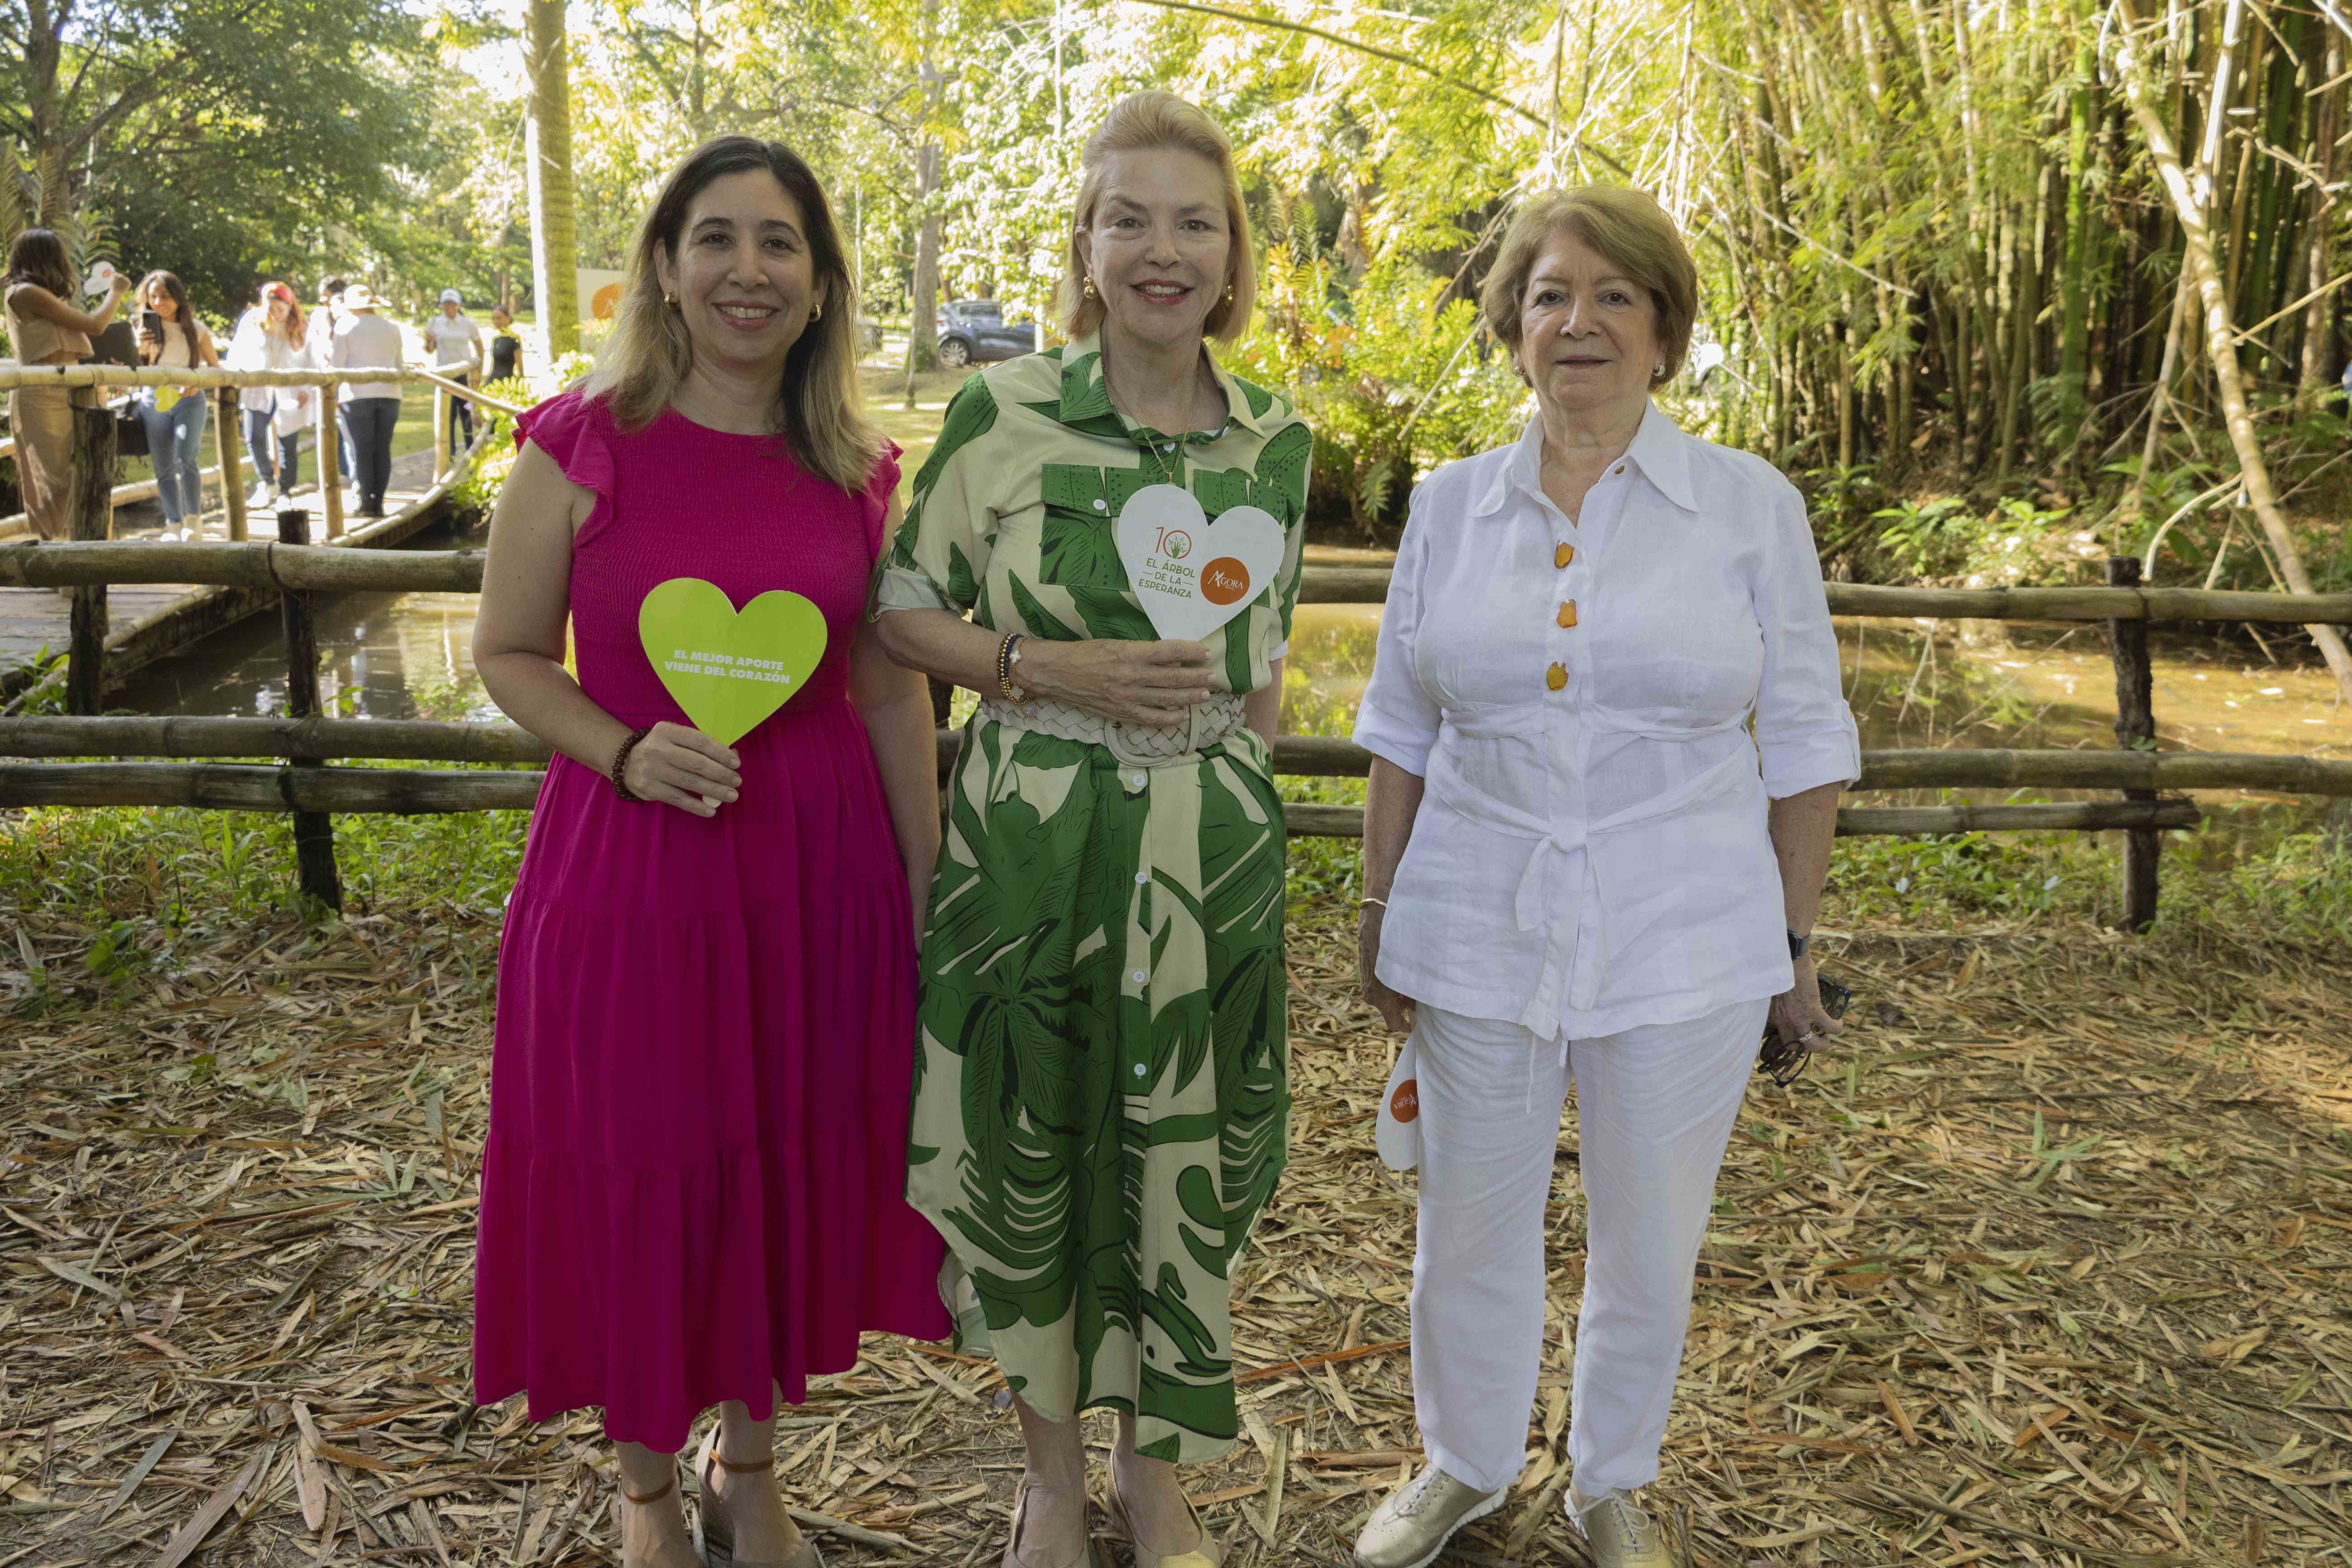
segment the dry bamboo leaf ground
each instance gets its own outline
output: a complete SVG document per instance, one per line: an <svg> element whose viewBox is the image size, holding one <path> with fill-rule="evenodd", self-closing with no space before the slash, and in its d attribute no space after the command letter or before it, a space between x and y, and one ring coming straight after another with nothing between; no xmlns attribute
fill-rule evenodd
<svg viewBox="0 0 2352 1568"><path fill-rule="evenodd" d="M1824 944L1859 994L1847 1045L1788 1095L1757 1080L1725 1169L1657 1500L1699 1563L2315 1563L2344 1560L2352 1531L2352 1037L2337 973L2316 955L2200 952L2077 929L1959 938L1885 933ZM376 915L321 931L258 924L110 1001L11 1020L0 1047L0 1568L375 1561L478 1567L610 1561L613 1500L593 1412L533 1429L515 1405L473 1409L466 1384L476 1154L485 1119L491 926ZM1236 1281L1247 1436L1226 1461L1190 1476L1239 1567L1334 1562L1362 1514L1417 1456L1405 1354L1412 1189L1370 1157L1370 1119L1391 1048L1349 996L1350 959L1331 910L1294 927L1294 1162ZM930 1348L883 1338L780 1424L779 1465L793 1503L824 1518L833 1563L993 1563L1020 1454L992 1371ZM1572 1121L1560 1144L1550 1344L1517 1497L1457 1541L1457 1563L1581 1563L1557 1514L1580 1236Z"/></svg>

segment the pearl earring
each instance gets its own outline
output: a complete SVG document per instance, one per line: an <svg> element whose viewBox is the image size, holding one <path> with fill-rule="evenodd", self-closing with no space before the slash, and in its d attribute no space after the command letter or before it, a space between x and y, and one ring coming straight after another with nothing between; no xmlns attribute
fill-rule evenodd
<svg viewBox="0 0 2352 1568"><path fill-rule="evenodd" d="M1097 297L1097 284L1090 275L1084 279L1083 288L1083 295L1088 299L1093 299Z"/></svg>

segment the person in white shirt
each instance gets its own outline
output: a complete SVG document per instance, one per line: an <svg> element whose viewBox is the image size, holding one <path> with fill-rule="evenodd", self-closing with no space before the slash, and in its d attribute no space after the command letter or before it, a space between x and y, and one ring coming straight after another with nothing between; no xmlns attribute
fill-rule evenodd
<svg viewBox="0 0 2352 1568"><path fill-rule="evenodd" d="M401 405L400 388L397 382L359 382L342 386L341 421L353 462L352 482L356 492L354 517L381 518L390 480L391 448ZM341 299L341 319L337 322L331 353L333 368L399 368L404 361L404 345L399 327L378 313L381 303L365 284L348 287Z"/></svg>
<svg viewBox="0 0 2352 1568"><path fill-rule="evenodd" d="M1661 1531L1634 1494L1655 1478L1716 1174L1767 1023L1792 1043L1837 1033L1803 948L1819 904L1841 788L1860 775L1860 754L1805 507L1796 489L1763 459L1685 435L1649 400L1685 356L1696 307L1696 269L1670 218L1644 193L1593 185L1538 199L1517 217L1483 292L1486 321L1533 388L1538 413L1517 443L1437 468L1414 491L1354 738L1371 752L1359 942L1366 996L1407 1039L1418 1100L1420 1187L1412 1322L1416 1410L1429 1464L1374 1510L1354 1549L1362 1568L1417 1568L1461 1525L1499 1506L1520 1467L1544 1332L1546 1207L1566 1089L1576 1085L1588 1220L1586 1285L1574 1345L1569 1512L1601 1568L1669 1563Z"/></svg>
<svg viewBox="0 0 2352 1568"><path fill-rule="evenodd" d="M257 485L246 502L249 510L267 508L299 485L299 435L310 421L317 388L285 386L247 386L239 393L246 442L257 473ZM262 284L257 301L237 322L224 363L232 370L313 368L318 363L307 321L293 290L281 281Z"/></svg>
<svg viewBox="0 0 2352 1568"><path fill-rule="evenodd" d="M427 347L433 353L436 370L447 378L472 386L472 372L479 366L483 353L480 328L462 312L462 296L455 288L443 289L437 314L427 321L425 331ZM453 406L448 436L453 453L471 447L474 434L471 401L444 391Z"/></svg>

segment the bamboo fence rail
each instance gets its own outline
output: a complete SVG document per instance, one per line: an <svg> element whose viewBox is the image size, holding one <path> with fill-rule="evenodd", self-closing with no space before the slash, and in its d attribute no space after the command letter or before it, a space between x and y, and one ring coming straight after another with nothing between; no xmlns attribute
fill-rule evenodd
<svg viewBox="0 0 2352 1568"><path fill-rule="evenodd" d="M366 557L324 546L253 543L62 544L0 544L0 585L63 587L104 583L186 582L354 591L478 592L484 558L481 552L402 552L396 556ZM2032 622L2175 621L2277 624L2352 624L2352 593L2305 595L2159 587L1930 589L1834 583L1825 585L1830 609L1837 616L1926 619L1983 619ZM1379 604L1385 600L1390 572L1377 567L1307 566L1303 574L1301 603Z"/></svg>
<svg viewBox="0 0 2352 1568"><path fill-rule="evenodd" d="M552 754L547 743L511 722L163 716L47 717L0 720L0 758L161 757L184 759L271 757L314 760L411 760L496 764L544 764ZM2352 796L2352 763L2294 755L2074 750L1906 749L1864 751L1857 791L1970 787L2167 790L2260 788L2296 794ZM1371 754L1343 737L1278 735L1273 748L1274 772L1282 776L1363 777ZM962 742L961 730L938 731L940 765L950 765Z"/></svg>
<svg viewBox="0 0 2352 1568"><path fill-rule="evenodd" d="M1868 752L1857 790L1975 787L2121 790L2125 800L1840 808L1840 835L2065 829L2126 831L2125 926L2143 931L2155 919L2157 832L2197 822L2196 804L2160 790L2254 788L2352 795L2352 764L2297 756L2224 756L2157 752L2145 626L2154 619L2319 625L2352 624L2352 595L2261 595L2140 586L2135 561L2116 561L2105 587L1943 590L1829 584L1832 613L1877 616L2105 622L2117 676L2117 752L1901 751ZM513 767L493 772L322 767L330 758L526 764L546 761L547 748L513 726L297 719L95 718L103 630L74 641L67 678L76 718L0 721L0 755L225 757L267 755L288 759L281 767L219 763L37 762L0 765L0 805L168 805L295 812L303 826L299 869L304 893L330 903L340 896L326 825L331 814L529 808L543 773ZM0 584L69 588L79 602L115 582L182 582L276 588L285 606L290 690L310 689L316 681L308 594L360 591L479 592L484 557L477 552L371 553L299 542L127 546L100 542L0 546ZM1294 776L1362 776L1370 756L1343 739L1292 736L1277 741L1275 772ZM1302 602L1381 603L1391 574L1381 567L1308 567ZM1290 802L1286 823L1294 835L1360 837L1360 807ZM941 732L942 768L960 738Z"/></svg>
<svg viewBox="0 0 2352 1568"><path fill-rule="evenodd" d="M298 760L282 766L171 763L0 763L0 806L137 806L294 812L299 816L372 813L415 815L532 807L544 775L541 770L483 771L436 769L330 768ZM2201 815L2193 802L2178 799L2156 802L2079 802L1839 809L1839 836L1946 834L1976 830L2154 829L2193 826ZM1350 805L1286 803L1286 826L1295 837L1361 837L1363 810ZM304 889L331 903L309 864L304 865Z"/></svg>

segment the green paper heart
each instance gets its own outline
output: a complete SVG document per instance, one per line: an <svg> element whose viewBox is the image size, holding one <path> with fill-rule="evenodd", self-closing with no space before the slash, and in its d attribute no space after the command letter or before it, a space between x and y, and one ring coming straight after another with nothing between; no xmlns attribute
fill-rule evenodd
<svg viewBox="0 0 2352 1568"><path fill-rule="evenodd" d="M698 730L722 744L731 745L797 693L824 654L828 632L823 613L806 597L782 590L761 593L738 612L724 591L706 580L682 576L664 582L648 593L640 606L639 627L643 647L663 684Z"/></svg>

